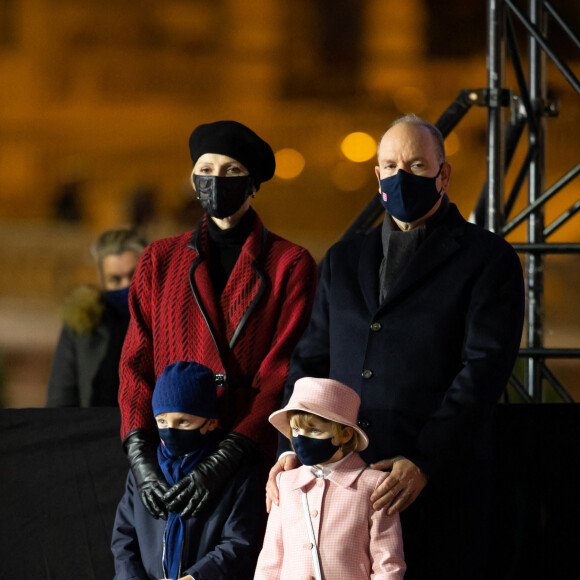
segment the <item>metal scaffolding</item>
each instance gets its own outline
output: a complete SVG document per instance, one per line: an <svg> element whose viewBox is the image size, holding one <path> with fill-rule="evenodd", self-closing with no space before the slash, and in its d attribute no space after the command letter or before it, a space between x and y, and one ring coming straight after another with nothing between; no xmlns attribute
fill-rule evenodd
<svg viewBox="0 0 580 580"><path fill-rule="evenodd" d="M528 402L542 402L544 379L556 391L563 401L572 403L572 398L548 367L547 359L563 357L580 357L580 349L545 349L543 342L544 318L544 260L546 254L566 252L580 254L580 244L551 244L547 239L580 209L579 200L556 220L546 228L544 210L545 203L576 177L580 171L580 163L546 190L545 181L546 127L547 119L560 113L558 103L547 98L546 56L550 58L578 95L580 95L580 83L568 66L551 48L547 36L548 24L554 21L580 48L580 42L548 1L528 0L529 16L525 16L511 0L488 1L488 56L495 51L504 53L503 43L506 39L517 82L520 96L514 103L505 142L510 133L522 134L524 125L527 125L528 151L515 183L504 208L499 205L504 198L501 188L489 186L488 205L494 203L497 211L501 212L498 233L505 236L520 223L527 219L527 243L515 245L517 251L525 253L526 260L527 302L526 347L519 351L525 362L524 384L519 384L516 377L512 377L512 384ZM513 24L514 19L518 21L528 33L528 49L529 71L527 84L524 74ZM510 213L526 175L528 179L527 208L511 219ZM506 67L499 57L489 63L488 85L493 75L501 77ZM519 139L511 137L514 143L506 147L505 156L510 159ZM505 154L492 149L490 136L488 152L489 157ZM495 27L503 31L495 38L490 31ZM495 216L488 210L486 227ZM496 129L489 124L489 133Z"/></svg>
<svg viewBox="0 0 580 580"><path fill-rule="evenodd" d="M544 205L580 174L580 162L547 189L545 185L546 126L548 118L559 116L559 103L547 97L546 58L550 59L580 97L580 83L572 71L551 47L547 35L548 25L556 25L580 50L580 40L547 0L528 0L528 15L524 14L512 0L487 0L487 89L463 89L435 124L446 138L473 105L486 107L488 111L487 150L487 177L472 216L474 222L504 237L523 222L527 222L527 242L512 245L517 252L525 255L526 303L525 347L520 349L519 355L524 361L523 379L514 373L509 382L525 403L541 403L544 399L544 384L548 384L563 402L573 402L572 397L547 365L547 360L558 358L580 359L580 348L545 348L543 340L544 322L544 259L547 254L580 254L580 243L550 243L548 238L580 210L580 199L550 224L545 225ZM372 227L383 211L378 196L374 197L342 237ZM505 176L527 127L527 153L507 198L505 198ZM514 27L514 20L526 31L528 44L528 78L526 78ZM527 177L528 183L526 208L514 217L510 215ZM506 47L517 83L517 91L505 87L506 65Z"/></svg>

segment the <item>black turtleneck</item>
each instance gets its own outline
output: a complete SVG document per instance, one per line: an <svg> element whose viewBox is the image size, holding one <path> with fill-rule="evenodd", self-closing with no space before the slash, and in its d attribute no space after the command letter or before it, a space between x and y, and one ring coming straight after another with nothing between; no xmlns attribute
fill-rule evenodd
<svg viewBox="0 0 580 580"><path fill-rule="evenodd" d="M240 254L242 247L251 231L254 221L255 213L251 206L234 227L224 230L220 229L209 216L207 220L209 239L210 261L210 273L216 296L219 299L225 287L231 273Z"/></svg>

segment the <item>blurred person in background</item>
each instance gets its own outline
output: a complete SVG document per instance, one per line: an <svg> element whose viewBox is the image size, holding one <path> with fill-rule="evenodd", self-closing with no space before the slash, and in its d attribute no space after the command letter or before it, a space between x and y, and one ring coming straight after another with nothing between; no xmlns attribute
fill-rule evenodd
<svg viewBox="0 0 580 580"><path fill-rule="evenodd" d="M153 517L166 518L168 512L179 512L182 518L197 516L243 465L253 461L264 463L267 453L274 457L276 439L269 431L267 417L279 406L292 352L303 331L310 315L317 279L317 265L307 250L268 231L249 203L263 182L272 179L275 169L275 157L270 145L247 127L234 121L220 121L198 126L189 137L189 149L193 164L192 185L205 212L197 230L153 242L142 255L130 293L131 320L121 359L119 400L122 420L121 435L141 500ZM199 362L214 371L222 425L227 434L216 449L170 489L160 472L155 453L159 440L151 408L153 388L164 367L179 360Z"/></svg>
<svg viewBox="0 0 580 580"><path fill-rule="evenodd" d="M147 244L141 235L131 228L111 229L100 235L91 248L91 252L98 274L98 286L82 286L74 290L65 300L59 310L63 325L54 356L48 386L47 407L82 407L117 406L119 382L118 366L122 347L129 323L128 293L130 284L141 254Z"/></svg>

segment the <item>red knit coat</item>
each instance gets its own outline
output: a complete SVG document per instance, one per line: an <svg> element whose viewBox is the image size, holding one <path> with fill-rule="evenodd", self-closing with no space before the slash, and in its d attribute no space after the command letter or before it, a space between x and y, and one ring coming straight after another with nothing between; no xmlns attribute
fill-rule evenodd
<svg viewBox="0 0 580 580"><path fill-rule="evenodd" d="M168 364L181 360L196 361L208 366L217 374L226 374L227 387L218 387L221 425L225 430L241 433L268 449L275 449L276 434L266 419L279 406L292 352L309 319L317 280L317 266L308 251L267 231L256 214L252 230L247 238L219 301L215 297L209 267L209 240L205 217L198 230L153 242L142 255L130 289L131 320L121 357L119 401L122 421L121 438L138 428L155 428L151 404L152 392L157 378Z"/></svg>

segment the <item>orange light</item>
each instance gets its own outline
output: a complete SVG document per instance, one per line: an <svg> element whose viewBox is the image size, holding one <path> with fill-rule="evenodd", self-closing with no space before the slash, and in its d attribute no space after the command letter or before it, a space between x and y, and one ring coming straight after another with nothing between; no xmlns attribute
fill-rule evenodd
<svg viewBox="0 0 580 580"><path fill-rule="evenodd" d="M301 153L300 153L294 149L288 148L280 149L275 155L276 161L276 166L275 175L282 179L292 179L298 176L303 170L305 166L305 160Z"/></svg>
<svg viewBox="0 0 580 580"><path fill-rule="evenodd" d="M356 162L363 162L367 161L377 154L377 143L371 136L363 132L353 132L345 137L341 144L341 150L344 156L351 161Z"/></svg>

